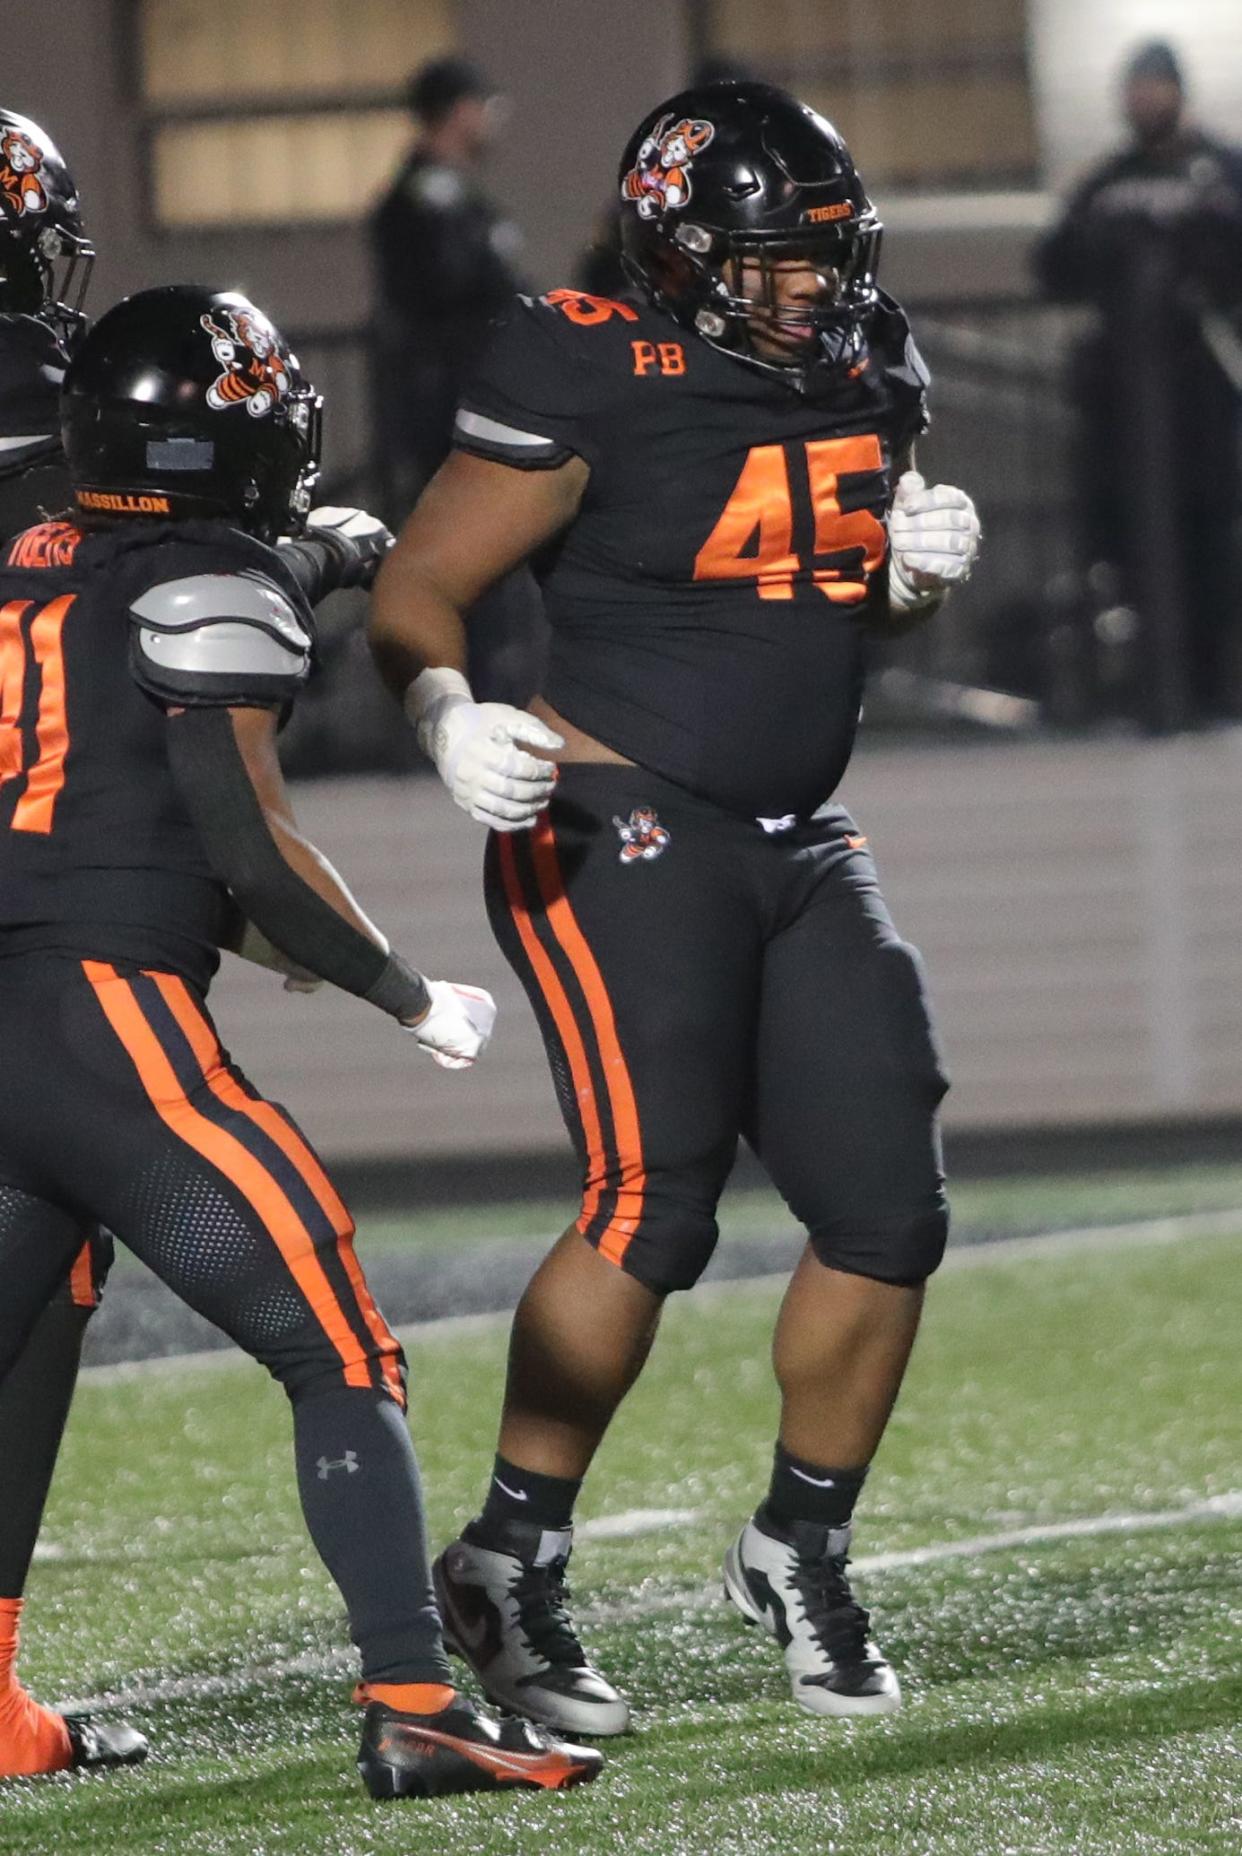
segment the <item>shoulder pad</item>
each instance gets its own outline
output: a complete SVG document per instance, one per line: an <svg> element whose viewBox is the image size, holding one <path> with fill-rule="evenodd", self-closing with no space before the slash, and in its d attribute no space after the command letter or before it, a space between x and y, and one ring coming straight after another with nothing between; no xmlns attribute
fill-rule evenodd
<svg viewBox="0 0 1242 1856"><path fill-rule="evenodd" d="M306 679L311 667L314 645L312 630L291 599L272 582L254 573L201 573L156 584L131 603L131 663L138 683L159 697L181 703L239 705L288 701Z"/></svg>

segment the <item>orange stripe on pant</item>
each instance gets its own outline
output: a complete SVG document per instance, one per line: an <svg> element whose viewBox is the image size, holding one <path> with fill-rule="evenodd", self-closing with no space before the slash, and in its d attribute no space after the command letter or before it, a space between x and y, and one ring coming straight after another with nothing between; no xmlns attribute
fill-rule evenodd
<svg viewBox="0 0 1242 1856"><path fill-rule="evenodd" d="M93 1309L99 1302L95 1284L92 1242L88 1240L76 1257L71 1269L69 1279L70 1298L75 1306Z"/></svg>
<svg viewBox="0 0 1242 1856"><path fill-rule="evenodd" d="M566 895L552 826L545 816L532 831L531 840L536 877L550 929L569 960L582 989L592 1019L612 1111L619 1174L616 1209L597 1247L608 1260L620 1264L640 1221L644 1203L646 1179L639 1118L631 1077L619 1042L612 1005L599 967Z"/></svg>
<svg viewBox="0 0 1242 1856"><path fill-rule="evenodd" d="M366 1387L371 1384L369 1361L352 1332L318 1258L312 1238L278 1183L236 1137L203 1116L186 1097L169 1059L143 1013L131 986L108 964L87 960L81 964L109 1022L131 1060L153 1108L174 1134L220 1172L243 1194L275 1243L301 1291L341 1359L347 1386Z"/></svg>
<svg viewBox="0 0 1242 1856"><path fill-rule="evenodd" d="M223 1104L243 1114L272 1139L302 1178L337 1234L337 1252L356 1296L363 1319L377 1346L385 1385L397 1402L404 1404L404 1391L396 1361L401 1348L383 1319L371 1295L353 1247L354 1221L310 1147L271 1102L249 1098L224 1066L221 1048L212 1027L182 979L154 970L145 976L153 980L191 1047L209 1088Z"/></svg>
<svg viewBox="0 0 1242 1856"><path fill-rule="evenodd" d="M530 921L529 909L523 893L511 836L498 835L498 854L506 898L523 946L552 1016L570 1065L571 1076L588 1149L587 1183L578 1228L585 1231L598 1211L607 1166L597 1100L585 1048L571 1006L563 986Z"/></svg>

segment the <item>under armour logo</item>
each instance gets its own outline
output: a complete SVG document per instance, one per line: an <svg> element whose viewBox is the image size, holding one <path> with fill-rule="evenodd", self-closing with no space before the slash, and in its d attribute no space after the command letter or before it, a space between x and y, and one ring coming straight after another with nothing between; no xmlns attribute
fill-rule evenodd
<svg viewBox="0 0 1242 1856"><path fill-rule="evenodd" d="M319 1479L326 1480L334 1470L342 1470L351 1475L359 1470L358 1455L352 1450L347 1450L341 1459L331 1460L322 1455L318 1460L317 1469Z"/></svg>

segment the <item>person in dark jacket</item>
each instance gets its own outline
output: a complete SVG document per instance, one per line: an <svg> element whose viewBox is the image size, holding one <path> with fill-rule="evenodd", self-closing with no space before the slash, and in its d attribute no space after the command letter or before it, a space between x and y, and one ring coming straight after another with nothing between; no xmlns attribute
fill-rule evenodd
<svg viewBox="0 0 1242 1856"><path fill-rule="evenodd" d="M515 267L522 236L482 188L477 173L505 121L505 104L476 65L450 56L424 64L410 80L409 106L418 128L416 139L370 222L376 282L374 411L381 475L380 504L389 523L397 527L451 450L454 418L463 389L485 346L490 326L525 284ZM519 571L490 592L473 618L470 667L480 689L491 699L521 702L530 696L538 680L547 631L530 573Z"/></svg>
<svg viewBox="0 0 1242 1856"><path fill-rule="evenodd" d="M1145 718L1159 728L1238 711L1235 635L1242 594L1232 532L1240 502L1239 413L1242 396L1242 152L1209 136L1188 119L1183 74L1172 47L1155 41L1136 50L1124 72L1123 104L1130 140L1087 174L1034 254L1036 274L1048 297L1093 308L1093 326L1073 356L1073 389L1080 416L1080 510L1085 567L1107 562L1119 576L1123 598L1139 612L1147 681Z"/></svg>
<svg viewBox="0 0 1242 1856"><path fill-rule="evenodd" d="M515 267L521 235L483 190L477 172L503 121L503 104L478 68L459 58L442 58L424 65L409 82L409 106L418 128L417 138L369 222L376 280L375 341L378 369L376 400L392 514L404 514L451 448L454 413L464 380L483 347L488 325L507 305L521 283Z"/></svg>

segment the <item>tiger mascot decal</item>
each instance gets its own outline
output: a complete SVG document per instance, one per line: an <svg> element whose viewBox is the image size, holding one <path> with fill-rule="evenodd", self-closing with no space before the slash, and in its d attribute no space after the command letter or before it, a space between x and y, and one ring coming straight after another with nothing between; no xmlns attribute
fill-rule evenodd
<svg viewBox="0 0 1242 1856"><path fill-rule="evenodd" d="M636 202L639 217L653 218L668 210L683 208L691 196L691 169L694 158L712 141L715 132L714 125L706 120L684 118L674 123L670 115L660 120L639 147L634 165L622 181L622 198Z"/></svg>
<svg viewBox="0 0 1242 1856"><path fill-rule="evenodd" d="M290 389L291 379L284 357L280 354L274 329L264 319L248 311L224 311L227 327L220 326L208 311L200 317L201 326L212 338L212 351L222 371L206 392L207 404L217 411L244 402L250 416L264 417Z"/></svg>
<svg viewBox="0 0 1242 1856"><path fill-rule="evenodd" d="M47 211L48 196L39 176L45 157L43 149L23 132L9 128L0 137L0 191L4 205L19 217Z"/></svg>
<svg viewBox="0 0 1242 1856"><path fill-rule="evenodd" d="M613 822L621 840L620 861L627 865L640 860L651 861L660 856L668 845L671 835L668 829L659 822L655 809L648 807L636 807L631 812L627 821L615 816Z"/></svg>

